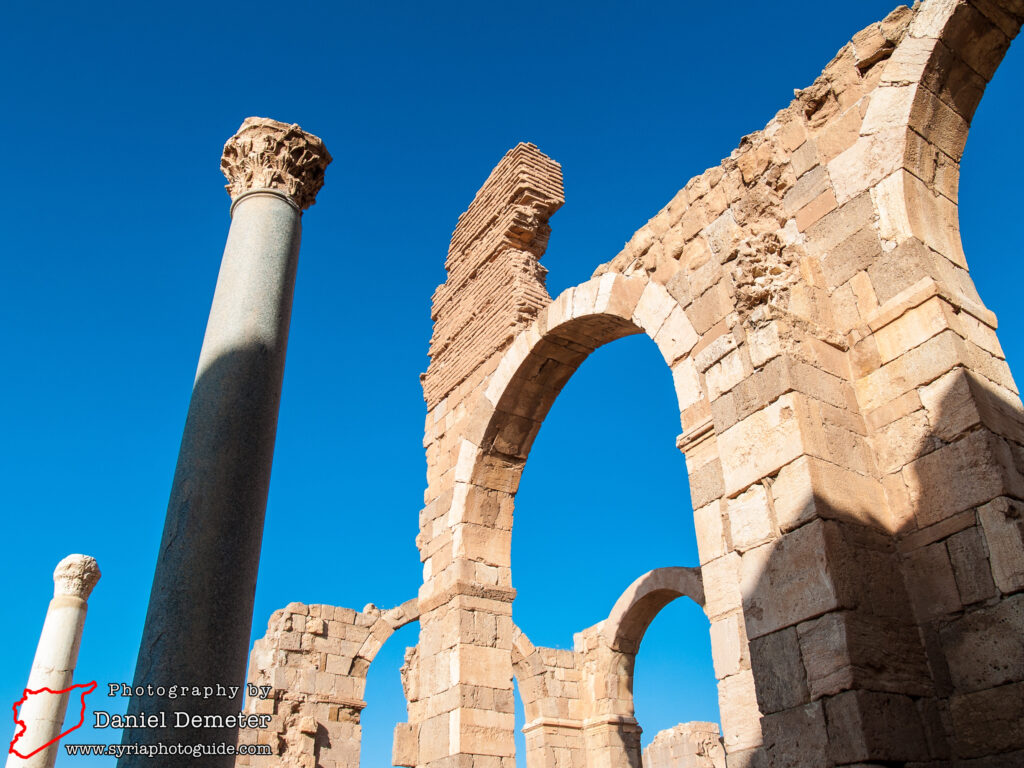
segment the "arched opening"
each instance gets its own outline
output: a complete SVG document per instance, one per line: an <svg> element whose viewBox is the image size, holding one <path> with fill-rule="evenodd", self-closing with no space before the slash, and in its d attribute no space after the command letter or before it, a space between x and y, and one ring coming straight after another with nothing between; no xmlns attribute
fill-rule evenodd
<svg viewBox="0 0 1024 768"><path fill-rule="evenodd" d="M480 622L503 621L516 593L512 580L511 555L513 505L525 464L541 425L565 384L594 350L614 340L642 332L652 339L669 369L684 433L675 446L685 446L689 476L694 482L692 498L700 500L705 517L718 517L722 470L704 382L691 353L701 340L685 311L665 287L641 277L608 273L561 293L514 341L483 386L473 393L465 407L457 450L452 450L451 490L440 501L447 532L442 538L433 533L420 540L428 582L422 595L452 583L459 594L483 594L489 600L448 614L461 620L465 638L475 637ZM615 752L598 758L639 765L639 731L632 713L632 702L613 694L606 696L595 688L627 679L631 671L623 667L618 677L606 675L600 661L589 658L590 648L601 649L600 630L598 624L578 632L573 647L548 651L576 653L576 680L565 679L564 698L575 688L582 704L576 707L576 727L594 749ZM488 748L500 737L502 755L513 755L514 733L511 659L500 646L491 654L470 643L464 649L467 658L488 656L493 663L454 669L467 686L483 686L496 691ZM731 721L725 724L726 744L741 750L753 745L760 734L749 671L739 670L722 681L741 705L730 710ZM620 474L634 473L638 489L654 482L650 467L634 467L634 457L620 448L612 465ZM714 622L734 621L741 609L738 589L723 590L715 602ZM673 541L657 530L632 540L632 550L648 552L655 542ZM730 349L709 339L698 350L702 360L713 363ZM615 553L631 550L619 529L600 528ZM672 506L675 516L690 518L690 497L681 493ZM572 605L575 594L554 602L556 612ZM622 517L624 531L643 512ZM550 578L543 590L567 592ZM670 546L673 566L679 564L679 546ZM732 626L733 640L745 643L743 633ZM704 533L704 545L714 548L714 538ZM537 513L553 520L546 504ZM735 574L722 575L731 585ZM678 464L678 477L684 477L683 466ZM596 529L587 522L580 530Z"/></svg>
<svg viewBox="0 0 1024 768"><path fill-rule="evenodd" d="M364 698L366 706L361 715L362 739L359 764L367 768L375 768L392 765L392 753L395 725L408 720L407 699L402 673L408 649L416 645L418 639L419 623L414 621L399 628L384 643L367 671Z"/></svg>
<svg viewBox="0 0 1024 768"><path fill-rule="evenodd" d="M721 723L715 676L706 668L712 656L709 622L701 607L690 599L676 599L662 609L649 626L635 664L633 693L636 719L643 729L642 742L645 768L670 764L665 755L650 755L651 748L676 753L688 742L691 755L716 753L721 732ZM673 650L684 636L688 653L680 654ZM715 725L714 733L703 725L708 723Z"/></svg>
<svg viewBox="0 0 1024 768"><path fill-rule="evenodd" d="M685 463L677 447L679 407L671 373L648 336L638 335L609 344L589 355L569 377L546 417L518 489L512 540L513 585L518 590L512 616L538 646L546 646L548 666L556 665L557 655L573 652L573 635L606 619L621 592L638 574L664 565L697 565L698 557ZM718 721L717 693L711 659L708 621L698 609L672 611L664 624L677 632L655 632L643 651L674 674L649 676L639 691L655 724L671 719L680 699L695 700L704 720ZM549 753L571 736L558 725L557 703L551 700L543 724L537 719L536 682L525 681L517 670L517 689L526 706L517 707L516 740L517 765L533 768L549 764L529 751L545 747ZM645 744L658 731L643 734Z"/></svg>

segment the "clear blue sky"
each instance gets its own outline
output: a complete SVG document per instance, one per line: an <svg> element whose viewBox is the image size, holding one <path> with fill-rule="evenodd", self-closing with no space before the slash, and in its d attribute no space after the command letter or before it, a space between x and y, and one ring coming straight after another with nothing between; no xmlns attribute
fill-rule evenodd
<svg viewBox="0 0 1024 768"><path fill-rule="evenodd" d="M93 595L76 681L131 681L178 444L229 218L218 162L222 144L249 114L296 122L322 137L335 158L317 204L307 212L253 630L260 637L270 612L293 600L350 606L398 604L415 594L422 575L414 540L425 481L422 428L425 409L417 375L427 367L430 295L441 280L450 231L493 165L518 141L531 140L563 165L567 203L555 217L546 264L551 294L584 280L692 176L720 162L745 134L762 128L853 34L894 7L889 1L586 4L550 3L8 3L0 14L0 105L9 127L0 210L0 311L7 338L0 451L0 497L5 525L0 546L8 587L0 653L0 704L20 698L45 612L55 563L72 551L94 555L105 574ZM650 567L696 564L693 529L670 377L648 339L631 337L598 351L567 386L538 439L518 498L513 560L517 621L536 643L570 648L572 633L603 618L622 589ZM966 251L982 296L1002 320L1001 338L1012 365L1019 358L1022 239L1019 134L1024 53L1012 49L979 109L963 166L961 213ZM683 719L718 720L706 622L695 607L674 603L653 623L637 664L636 701L645 739ZM413 626L388 643L370 672L363 766L390 765L390 727L404 717L398 675L403 648L416 642ZM81 730L77 742L116 742L118 736ZM61 756L57 766L90 762Z"/></svg>

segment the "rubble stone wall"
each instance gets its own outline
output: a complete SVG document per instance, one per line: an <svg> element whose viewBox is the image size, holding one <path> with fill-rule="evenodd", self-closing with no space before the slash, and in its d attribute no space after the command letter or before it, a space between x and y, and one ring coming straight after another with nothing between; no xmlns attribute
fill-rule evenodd
<svg viewBox="0 0 1024 768"><path fill-rule="evenodd" d="M304 768L359 768L361 736L360 716L365 704L364 697L367 671L378 651L396 629L418 618L414 599L384 613L371 604L361 612L339 607L293 603L271 615L266 636L254 644L249 663L248 684L270 690L265 697L247 696L244 712L271 715L268 728L240 731L239 744L270 744L271 756L238 756L236 768L285 767Z"/></svg>
<svg viewBox="0 0 1024 768"><path fill-rule="evenodd" d="M683 723L658 733L653 740L643 752L643 768L725 768L725 755L721 745L718 725L714 723L698 722Z"/></svg>

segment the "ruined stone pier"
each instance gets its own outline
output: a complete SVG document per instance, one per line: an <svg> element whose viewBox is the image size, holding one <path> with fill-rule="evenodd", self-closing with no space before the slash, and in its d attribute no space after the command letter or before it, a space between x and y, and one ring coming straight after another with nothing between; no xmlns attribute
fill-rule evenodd
<svg viewBox="0 0 1024 768"><path fill-rule="evenodd" d="M172 488L134 681L135 685L243 685L266 504L268 493L300 239L302 211L313 204L331 158L321 140L293 125L250 117L226 144L221 163L232 199L231 223L199 362ZM234 729L126 729L125 743L209 744L235 741ZM194 715L238 713L241 693L233 697L188 698L188 711ZM129 715L183 709L155 695L131 699ZM231 766L231 755L209 755L202 758L204 766ZM163 766L195 765L191 756L161 757ZM129 756L118 761L121 766L151 765L147 757Z"/></svg>

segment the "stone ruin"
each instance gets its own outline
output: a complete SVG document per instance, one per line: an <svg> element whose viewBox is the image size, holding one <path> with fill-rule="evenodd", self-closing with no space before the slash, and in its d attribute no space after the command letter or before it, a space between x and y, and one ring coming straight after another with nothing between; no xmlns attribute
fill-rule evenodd
<svg viewBox="0 0 1024 768"><path fill-rule="evenodd" d="M431 362L425 375L427 485L417 538L424 583L408 603L386 611L294 604L276 613L251 655L249 681L273 687L269 699L247 701L247 710L273 715L271 728L240 735L272 747L273 757L239 757L236 766L356 767L367 668L395 628L418 620L420 637L401 669L409 719L394 730L394 765L422 768L514 768L514 678L522 691L528 768L929 766L1024 766L1024 410L996 334L996 317L983 304L968 271L957 224L958 170L972 115L1024 17L1023 0L924 0L858 32L809 87L720 164L691 180L586 282L550 298L541 264L553 215L564 201L560 166L531 144L519 144L497 165L455 227L446 263L447 279L433 295ZM655 563L619 596L607 619L576 634L571 651L535 647L514 623L510 546L515 494L534 439L559 391L593 349L641 332L652 338L673 376L692 498L677 500L681 514L694 515L700 567ZM684 596L700 604L708 617L723 729L694 722L663 732L642 754L632 698L632 670L647 625L669 601Z"/></svg>

